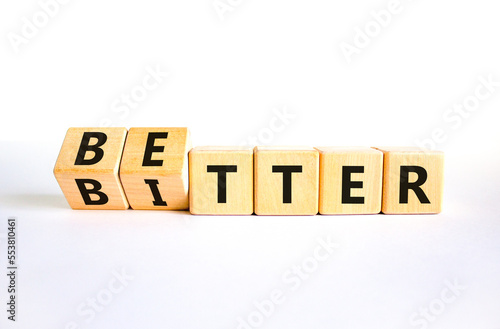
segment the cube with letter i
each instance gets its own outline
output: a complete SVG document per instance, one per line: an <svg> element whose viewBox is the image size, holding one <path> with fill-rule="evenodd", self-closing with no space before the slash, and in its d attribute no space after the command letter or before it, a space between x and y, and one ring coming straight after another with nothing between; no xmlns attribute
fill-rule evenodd
<svg viewBox="0 0 500 329"><path fill-rule="evenodd" d="M70 128L67 133L54 168L54 174L71 208L76 209L125 209L129 208L119 177L119 166L128 130L124 128Z"/></svg>
<svg viewBox="0 0 500 329"><path fill-rule="evenodd" d="M443 188L444 154L439 151L434 151L426 150L415 147L383 147L378 149L384 153L383 193L382 206L382 212L388 214L414 214L437 213L441 212L442 204Z"/></svg>
<svg viewBox="0 0 500 329"><path fill-rule="evenodd" d="M188 153L191 148L190 134L188 128L130 128L126 141L120 168L120 178L128 200L132 209L182 210L188 208Z"/></svg>
<svg viewBox="0 0 500 329"><path fill-rule="evenodd" d="M253 212L253 149L250 147L236 147L212 146L210 147L196 147L190 151L189 156L190 190L189 188L190 200L190 211L192 214L223 215L251 215Z"/></svg>
<svg viewBox="0 0 500 329"><path fill-rule="evenodd" d="M254 210L257 215L314 215L318 213L319 155L317 150L311 147L274 147L256 146L254 150Z"/></svg>

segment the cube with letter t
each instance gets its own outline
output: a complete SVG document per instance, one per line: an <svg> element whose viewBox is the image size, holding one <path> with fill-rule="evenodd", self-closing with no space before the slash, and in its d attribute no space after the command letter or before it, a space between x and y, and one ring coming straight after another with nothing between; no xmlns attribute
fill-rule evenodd
<svg viewBox="0 0 500 329"><path fill-rule="evenodd" d="M54 174L70 206L74 209L128 209L128 204L118 175L120 162L127 133L126 128L70 128L67 133L54 168Z"/></svg>
<svg viewBox="0 0 500 329"><path fill-rule="evenodd" d="M388 214L414 214L437 213L441 212L442 203L443 187L444 153L437 151L426 150L415 147L383 147L378 149L384 153L383 193L382 206L382 212Z"/></svg>
<svg viewBox="0 0 500 329"><path fill-rule="evenodd" d="M240 147L208 146L206 147L197 147L191 150L189 154L190 189L190 211L192 214L223 215L251 215L253 212L253 149L250 147Z"/></svg>
<svg viewBox="0 0 500 329"><path fill-rule="evenodd" d="M254 207L256 215L316 215L318 211L319 158L318 150L310 147L276 147L256 146L254 150Z"/></svg>
<svg viewBox="0 0 500 329"><path fill-rule="evenodd" d="M123 153L120 169L120 178L128 200L133 209L183 210L188 208L188 153L191 148L190 134L188 128L130 128Z"/></svg>

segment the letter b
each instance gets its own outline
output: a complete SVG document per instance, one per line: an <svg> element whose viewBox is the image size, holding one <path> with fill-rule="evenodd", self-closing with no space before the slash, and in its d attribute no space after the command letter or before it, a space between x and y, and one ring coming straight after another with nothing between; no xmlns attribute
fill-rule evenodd
<svg viewBox="0 0 500 329"><path fill-rule="evenodd" d="M107 134L100 132L84 132L74 165L92 165L97 163L104 157L104 152L102 148L100 148L107 140ZM88 150L94 152L94 156L90 159L85 159L85 156ZM97 138L97 142L93 145L89 145L91 138Z"/></svg>

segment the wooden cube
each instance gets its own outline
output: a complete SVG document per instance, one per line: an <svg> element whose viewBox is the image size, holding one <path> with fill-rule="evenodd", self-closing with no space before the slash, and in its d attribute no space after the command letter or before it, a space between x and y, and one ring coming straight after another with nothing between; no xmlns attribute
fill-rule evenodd
<svg viewBox="0 0 500 329"><path fill-rule="evenodd" d="M318 213L319 158L318 152L315 148L303 147L271 147L259 146L254 148L254 207L256 215L314 215Z"/></svg>
<svg viewBox="0 0 500 329"><path fill-rule="evenodd" d="M388 214L414 214L437 213L441 212L443 189L443 179L444 153L437 151L429 151L414 147L385 147L379 148L384 154L384 167L382 212Z"/></svg>
<svg viewBox="0 0 500 329"><path fill-rule="evenodd" d="M126 128L70 128L68 130L54 168L54 174L71 208L76 209L128 209L128 204L119 177L119 167L127 132Z"/></svg>
<svg viewBox="0 0 500 329"><path fill-rule="evenodd" d="M190 199L190 211L192 214L223 215L251 215L253 212L253 149L250 147L235 147L213 146L211 147L196 147L189 152L189 165L190 187L189 191Z"/></svg>
<svg viewBox="0 0 500 329"><path fill-rule="evenodd" d="M187 128L130 128L126 142L120 168L120 178L128 200L133 209L183 210L188 208L188 153L191 148L190 134Z"/></svg>
<svg viewBox="0 0 500 329"><path fill-rule="evenodd" d="M319 214L375 214L381 212L382 190L383 153L372 148L364 147L317 147L320 154Z"/></svg>

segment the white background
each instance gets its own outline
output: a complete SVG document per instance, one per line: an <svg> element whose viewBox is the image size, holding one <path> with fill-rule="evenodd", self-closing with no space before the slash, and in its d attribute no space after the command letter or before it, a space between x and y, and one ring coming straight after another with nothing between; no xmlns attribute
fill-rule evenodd
<svg viewBox="0 0 500 329"><path fill-rule="evenodd" d="M3 36L0 45L0 298L0 324L1 328L124 328L238 328L239 318L264 328L500 328L500 289L499 156L500 55L498 5L490 0L460 1L401 0L382 28L372 15L393 6L389 1L286 1L230 0L215 2L226 12L218 12L212 1L73 1L50 8L53 17L43 14L39 1L3 1L0 5L0 25ZM444 212L439 215L425 216L203 217L181 212L128 211L71 211L51 172L68 127L102 125L125 126L189 126L195 146L247 144L324 146L329 145L418 145L427 140L426 145L446 152ZM18 218L18 322L7 321L6 248L7 216ZM339 244L296 288L290 268L310 264L320 238ZM281 303L268 308L265 316L259 314L256 304L268 299L275 290L282 291ZM169 73L142 95L142 83L152 69ZM108 286L122 270L130 277L121 290L110 294ZM138 101L126 107L120 97L135 92ZM487 92L480 81L489 79L498 85ZM341 49L358 45L356 52L347 57ZM87 303L94 298L101 301L96 312ZM452 110L465 103L469 109L461 114ZM370 37L359 36L364 28L372 28ZM288 111L290 118L282 121L277 113ZM475 103L477 87L483 99ZM454 292L448 287L453 284L461 286ZM41 27L28 28L33 21Z"/></svg>

